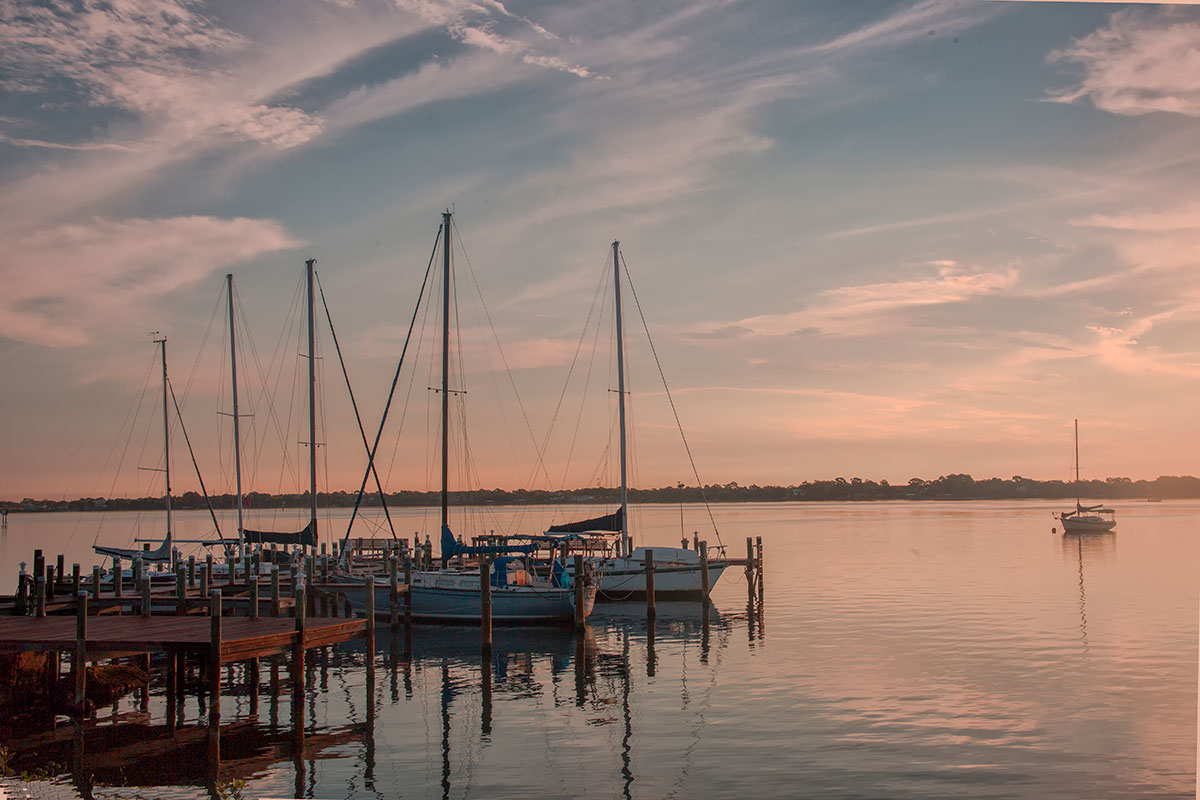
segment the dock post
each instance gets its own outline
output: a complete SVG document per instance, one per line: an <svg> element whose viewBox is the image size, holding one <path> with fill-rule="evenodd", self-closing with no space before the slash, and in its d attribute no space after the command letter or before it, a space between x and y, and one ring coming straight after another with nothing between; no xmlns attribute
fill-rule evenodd
<svg viewBox="0 0 1200 800"><path fill-rule="evenodd" d="M101 587L101 567L98 565L94 565L92 569L92 596L97 599L100 597Z"/></svg>
<svg viewBox="0 0 1200 800"><path fill-rule="evenodd" d="M586 627L586 603L584 558L582 554L575 554L574 559L574 621L576 631L583 632Z"/></svg>
<svg viewBox="0 0 1200 800"><path fill-rule="evenodd" d="M176 584L176 615L187 615L186 592L187 588L185 570L182 563L178 563L175 570Z"/></svg>
<svg viewBox="0 0 1200 800"><path fill-rule="evenodd" d="M703 604L706 605L710 602L710 580L708 564L707 541L699 541L698 545L701 573L701 599Z"/></svg>
<svg viewBox="0 0 1200 800"><path fill-rule="evenodd" d="M113 579L114 597L119 598L123 597L123 564L121 558L113 558Z"/></svg>
<svg viewBox="0 0 1200 800"><path fill-rule="evenodd" d="M390 627L393 632L397 630L399 626L399 575L397 555L393 554L389 557L390 597L389 595L390 609Z"/></svg>
<svg viewBox="0 0 1200 800"><path fill-rule="evenodd" d="M745 571L748 589L748 601L752 607L755 599L755 561L753 544L753 540L750 536L746 538L747 556Z"/></svg>
<svg viewBox="0 0 1200 800"><path fill-rule="evenodd" d="M331 604L328 591L329 579L329 558L325 551L326 544L322 542L321 567L321 582L324 584L322 598L322 616L327 617L331 615Z"/></svg>
<svg viewBox="0 0 1200 800"><path fill-rule="evenodd" d="M56 569L55 574L60 582L65 579L65 556L61 553L56 556Z"/></svg>
<svg viewBox="0 0 1200 800"><path fill-rule="evenodd" d="M35 549L33 560L33 571L35 576L40 575L44 576L45 572L45 562L43 552L41 549Z"/></svg>
<svg viewBox="0 0 1200 800"><path fill-rule="evenodd" d="M406 559L404 566L404 582L406 586L406 601L404 615L404 626L406 631L410 631L412 626L413 610L412 571L412 564L411 559Z"/></svg>
<svg viewBox="0 0 1200 800"><path fill-rule="evenodd" d="M214 586L213 575L213 557L211 553L207 553L205 558L204 573L206 576L209 586Z"/></svg>
<svg viewBox="0 0 1200 800"><path fill-rule="evenodd" d="M654 577L655 573L654 560L654 552L652 548L645 549L645 587L647 607L647 616L648 620L653 620L656 616L656 606Z"/></svg>
<svg viewBox="0 0 1200 800"><path fill-rule="evenodd" d="M45 574L44 573L35 573L34 579L35 601L35 612L37 617L42 618L46 616L46 599Z"/></svg>
<svg viewBox="0 0 1200 800"><path fill-rule="evenodd" d="M491 586L491 558L482 555L479 562L480 574L481 608L481 644L484 653L490 653L492 648L492 609Z"/></svg>
<svg viewBox="0 0 1200 800"><path fill-rule="evenodd" d="M252 568L252 556L247 552L243 554L242 562L244 575L248 584L251 580L253 575Z"/></svg>
<svg viewBox="0 0 1200 800"><path fill-rule="evenodd" d="M205 567L207 565L202 565L199 574L200 593L201 597L208 597L211 587L208 573Z"/></svg>
<svg viewBox="0 0 1200 800"><path fill-rule="evenodd" d="M277 617L281 616L281 602L280 585L279 566L276 562L271 564L271 617Z"/></svg>
<svg viewBox="0 0 1200 800"><path fill-rule="evenodd" d="M369 688L373 686L375 675L375 582L372 575L367 575L364 580L364 584L366 615L365 628L366 676ZM374 705L374 693L372 689L367 698L368 703Z"/></svg>
<svg viewBox="0 0 1200 800"><path fill-rule="evenodd" d="M249 605L248 614L250 618L255 619L259 618L259 595L260 587L256 576L249 583Z"/></svg>
<svg viewBox="0 0 1200 800"><path fill-rule="evenodd" d="M77 562L72 565L72 588L73 596L78 596L82 588L81 573L80 566Z"/></svg>
<svg viewBox="0 0 1200 800"><path fill-rule="evenodd" d="M52 565L48 565L45 569L45 593L48 600L52 600L54 596L55 572L55 567Z"/></svg>
<svg viewBox="0 0 1200 800"><path fill-rule="evenodd" d="M27 613L29 597L28 592L26 566L26 562L20 562L18 582L18 587L16 599L16 614L22 616Z"/></svg>
<svg viewBox="0 0 1200 800"><path fill-rule="evenodd" d="M294 598L293 612L295 623L295 641L291 664L291 679L293 691L293 705L298 706L304 690L306 604L306 592L303 580L297 582Z"/></svg>
<svg viewBox="0 0 1200 800"><path fill-rule="evenodd" d="M756 536L756 564L757 578L758 600L761 607L764 596L764 590L763 569L764 565L763 550L763 542L761 536Z"/></svg>
<svg viewBox="0 0 1200 800"><path fill-rule="evenodd" d="M179 662L180 656L177 650L167 650L165 665L165 679L166 721L168 731L174 731L176 723L178 699L178 681L177 674L180 666Z"/></svg>
<svg viewBox="0 0 1200 800"><path fill-rule="evenodd" d="M196 587L196 561L194 555L189 555L187 564L188 584L189 589Z"/></svg>
<svg viewBox="0 0 1200 800"><path fill-rule="evenodd" d="M87 628L87 594L79 591L76 595L76 645L73 660L74 694L74 708L77 715L82 716L86 713L86 650Z"/></svg>
<svg viewBox="0 0 1200 800"><path fill-rule="evenodd" d="M220 714L221 671L222 611L222 595L220 589L213 589L210 594L210 643L207 667L209 714L209 723L211 728L215 729L219 726Z"/></svg>
<svg viewBox="0 0 1200 800"><path fill-rule="evenodd" d="M131 562L133 585L135 592L141 584L141 577L143 569L143 564L141 556L134 556Z"/></svg>
<svg viewBox="0 0 1200 800"><path fill-rule="evenodd" d="M149 617L152 613L151 590L151 579L149 575L143 575L140 588L141 594L141 613L143 617Z"/></svg>

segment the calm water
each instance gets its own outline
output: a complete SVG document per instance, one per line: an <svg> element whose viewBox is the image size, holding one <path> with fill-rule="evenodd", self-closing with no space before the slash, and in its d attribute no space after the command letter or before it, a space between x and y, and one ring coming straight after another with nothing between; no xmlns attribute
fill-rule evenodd
<svg viewBox="0 0 1200 800"><path fill-rule="evenodd" d="M1132 798L1193 796L1197 739L1198 503L1119 504L1117 533L1079 538L1051 534L1053 505L1025 502L717 505L715 515L733 555L744 555L744 537L762 535L767 555L765 608L760 618L748 617L745 578L731 569L717 586L707 628L697 604L661 604L652 641L640 605L598 607L583 643L566 630L498 630L491 665L481 664L477 630L416 627L409 647L384 635L378 640L373 720L368 712L361 643L311 658L303 749L293 746L291 696L270 697L267 665L257 716L244 692L234 688L224 699L220 770L214 786L196 699L187 700L176 751L164 746L162 687L154 687L148 720L138 715L137 695L118 704L130 723L86 730L81 759L72 727L7 741L15 769L48 768L55 781L7 782L9 794L79 797L81 784L106 797L529 797ZM101 515L12 515L0 542L0 571L10 577L35 545L85 564ZM660 544L679 540L679 507L643 508L634 519ZM103 515L102 540L127 542L136 515ZM483 525L503 529L525 510L489 509ZM204 515L188 511L181 527L203 531ZM688 507L686 529L701 527L702 511ZM407 510L403 524L411 532L426 512ZM139 518L147 535L157 522L152 515Z"/></svg>

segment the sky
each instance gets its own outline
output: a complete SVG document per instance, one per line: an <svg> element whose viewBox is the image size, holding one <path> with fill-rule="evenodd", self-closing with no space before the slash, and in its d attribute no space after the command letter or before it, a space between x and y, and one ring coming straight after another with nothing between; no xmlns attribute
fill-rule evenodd
<svg viewBox="0 0 1200 800"><path fill-rule="evenodd" d="M314 257L368 437L374 437L444 208L454 209L456 340L452 487L574 487L615 483L611 244L617 238L654 344L651 352L628 285L624 285L634 485L791 483L842 476L898 482L947 474L1067 479L1072 465L1072 419L1080 419L1084 477L1195 474L1200 348L1200 7L1183 5L935 0L500 2L496 0L143 0L0 2L0 499L161 493L161 407L153 330L167 337L172 384L209 491L233 490L224 274L236 275L247 490L292 492L307 485L300 290L305 260ZM388 490L437 488L436 287L426 301L379 453ZM320 316L320 487L356 490L367 460L326 321ZM187 449L172 422L173 490L197 488ZM696 466L693 472L674 421L672 399Z"/></svg>

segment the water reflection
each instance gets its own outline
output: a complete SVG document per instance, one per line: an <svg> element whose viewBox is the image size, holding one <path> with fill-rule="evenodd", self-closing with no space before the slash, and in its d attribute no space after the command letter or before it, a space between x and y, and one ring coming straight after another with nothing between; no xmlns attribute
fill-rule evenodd
<svg viewBox="0 0 1200 800"><path fill-rule="evenodd" d="M297 797L394 796L432 769L427 786L444 799L469 793L490 748L511 752L515 738L545 736L547 760L562 758L578 744L538 728L561 730L577 725L598 741L611 729L613 792L631 798L637 775L639 729L638 686L663 671L678 679L676 707L690 709L698 702L693 683L699 674L708 688L715 684L720 659L711 657L729 646L735 629L745 625L751 645L762 638L761 614L727 615L698 603L661 603L651 625L641 605L604 607L582 633L556 628L496 628L491 652L481 651L478 628L417 626L408 631L380 630L373 662L383 671L377 687L362 640L308 655L300 691L293 692L286 659L233 664L223 676L223 725L207 726L204 702L185 666L170 678L184 683L189 692L176 702L161 679L143 696L119 701L114 712L81 723L44 723L35 735L0 732L9 756L8 769L68 778L76 796L90 798L102 787L156 787L162 796L229 798L233 787L245 786L245 796L255 796L254 783L262 782ZM413 762L422 717L429 728L424 759ZM702 705L693 718L695 742L706 724ZM691 750L677 769L686 778ZM496 740L497 721L504 726L506 740Z"/></svg>
<svg viewBox="0 0 1200 800"><path fill-rule="evenodd" d="M1110 532L1101 533L1076 533L1064 534L1062 538L1062 551L1064 555L1077 561L1078 569L1080 636L1085 660L1090 653L1087 626L1085 573L1085 561L1104 562L1115 550L1115 538Z"/></svg>

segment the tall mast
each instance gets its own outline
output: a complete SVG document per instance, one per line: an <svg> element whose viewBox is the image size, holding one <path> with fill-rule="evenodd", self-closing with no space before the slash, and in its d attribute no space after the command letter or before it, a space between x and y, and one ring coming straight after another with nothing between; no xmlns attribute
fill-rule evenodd
<svg viewBox="0 0 1200 800"><path fill-rule="evenodd" d="M628 530L628 501L625 390L624 380L625 376L623 345L623 329L620 284L620 270L619 241L613 241L612 245L614 269L615 315L617 352L620 441L621 516L621 532L622 552L627 557L632 554Z"/></svg>
<svg viewBox="0 0 1200 800"><path fill-rule="evenodd" d="M1077 495L1077 510L1081 508L1080 485L1079 443L1078 426L1078 419L1074 419L1075 467L1075 484Z"/></svg>
<svg viewBox="0 0 1200 800"><path fill-rule="evenodd" d="M442 403L441 460L441 523L443 531L448 527L448 484L449 380L450 293L451 289L450 273L451 265L451 212L447 210L443 215L443 332L441 399Z"/></svg>
<svg viewBox="0 0 1200 800"><path fill-rule="evenodd" d="M172 515L170 469L170 449L168 403L169 388L166 355L166 337L154 340L161 345L163 396L164 462L166 482L166 535L165 540L169 548L172 538Z"/></svg>
<svg viewBox="0 0 1200 800"><path fill-rule="evenodd" d="M243 513L243 495L241 477L240 446L240 420L239 415L235 328L235 323L233 293L233 277L231 273L226 275L227 281L228 311L229 315L230 347L232 386L233 422L233 432L237 499L238 541L239 553L244 553Z"/></svg>
<svg viewBox="0 0 1200 800"><path fill-rule="evenodd" d="M315 339L314 286L314 271L315 259L308 259L306 263L307 271L307 295L308 307L309 413L310 463L310 523L315 541L317 531L317 483L316 472L317 466L316 407Z"/></svg>

